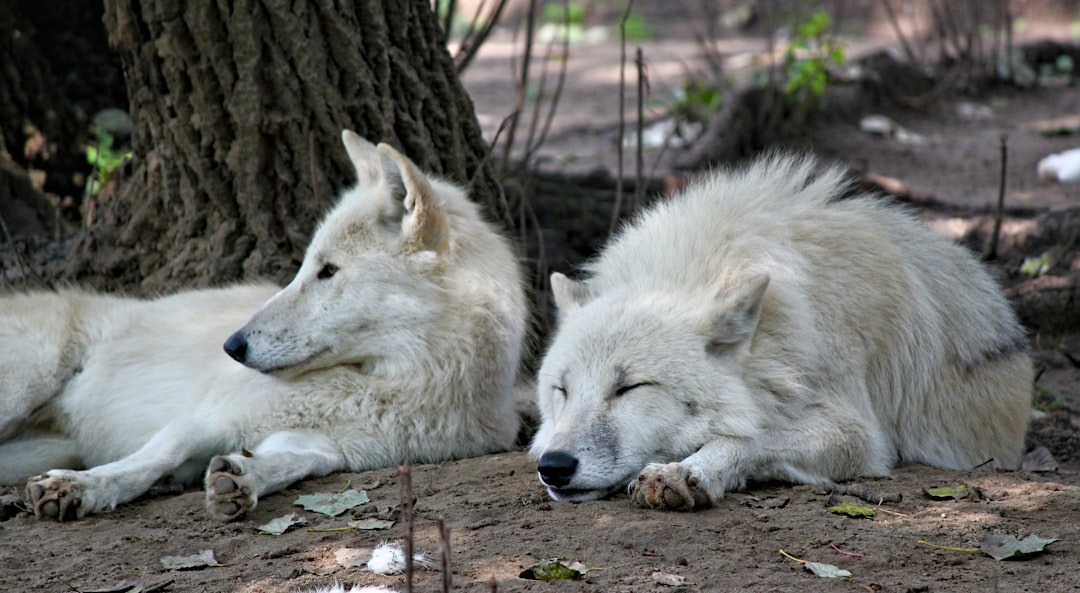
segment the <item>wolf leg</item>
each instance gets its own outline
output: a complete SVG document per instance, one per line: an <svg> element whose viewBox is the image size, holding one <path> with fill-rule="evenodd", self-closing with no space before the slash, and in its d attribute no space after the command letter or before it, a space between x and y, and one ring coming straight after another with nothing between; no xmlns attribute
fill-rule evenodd
<svg viewBox="0 0 1080 593"><path fill-rule="evenodd" d="M871 424L833 406L805 409L803 414L786 425L773 427L754 438L721 437L711 441L680 463L648 464L630 484L632 501L639 506L668 510L688 511L709 506L722 498L725 491L742 489L748 480L779 480L802 484L827 484L858 476L886 475L894 460L888 449L884 435Z"/></svg>
<svg viewBox="0 0 1080 593"><path fill-rule="evenodd" d="M246 451L216 456L210 462L205 480L207 509L214 517L224 521L233 520L255 508L259 496L280 490L304 478L322 476L345 468L344 456L334 442L322 433L311 431L283 431L270 435L251 452Z"/></svg>
<svg viewBox="0 0 1080 593"><path fill-rule="evenodd" d="M61 521L80 518L134 499L142 495L158 480L170 474L192 459L207 459L213 452L225 449L226 445L207 430L204 423L187 419L168 424L134 453L117 461L80 471L55 469L27 480L26 498L39 518L53 518Z"/></svg>

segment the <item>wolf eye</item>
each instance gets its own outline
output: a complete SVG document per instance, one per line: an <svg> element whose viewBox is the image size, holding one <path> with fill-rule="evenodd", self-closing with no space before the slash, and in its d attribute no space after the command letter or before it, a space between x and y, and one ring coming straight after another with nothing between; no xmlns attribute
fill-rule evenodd
<svg viewBox="0 0 1080 593"><path fill-rule="evenodd" d="M560 386L553 386L553 389L555 392L561 394L565 399L567 396L567 392L565 388Z"/></svg>
<svg viewBox="0 0 1080 593"><path fill-rule="evenodd" d="M321 280L323 279L327 279L335 275L338 270L337 266L331 263L327 263L321 268L317 274L317 278Z"/></svg>
<svg viewBox="0 0 1080 593"><path fill-rule="evenodd" d="M616 389L615 394L617 397L625 394L630 391L643 386L653 385L655 383L647 382L639 382L639 383L628 385L622 386Z"/></svg>

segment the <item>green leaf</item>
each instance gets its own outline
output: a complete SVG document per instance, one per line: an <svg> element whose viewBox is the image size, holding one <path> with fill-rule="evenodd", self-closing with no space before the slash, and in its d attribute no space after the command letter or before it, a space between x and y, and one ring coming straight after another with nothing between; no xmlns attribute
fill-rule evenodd
<svg viewBox="0 0 1080 593"><path fill-rule="evenodd" d="M350 489L340 493L318 493L300 496L294 501L294 505L302 506L304 509L317 512L331 516L337 516L350 509L370 501L368 495L363 491L358 491Z"/></svg>
<svg viewBox="0 0 1080 593"><path fill-rule="evenodd" d="M1049 253L1045 253L1038 257L1029 257L1024 260L1019 271L1028 276L1039 276L1048 272L1052 263L1052 259Z"/></svg>
<svg viewBox="0 0 1080 593"><path fill-rule="evenodd" d="M307 520L293 512L287 515L273 519L267 523L258 527L259 533L269 535L280 535L286 532L290 527L307 524Z"/></svg>
<svg viewBox="0 0 1080 593"><path fill-rule="evenodd" d="M924 493L929 497L933 499L960 499L968 497L968 489L962 485L951 486L928 488L923 489Z"/></svg>
<svg viewBox="0 0 1080 593"><path fill-rule="evenodd" d="M1055 538L1042 538L1033 534L1022 540L1017 540L1015 536L996 533L988 533L980 543L980 550L998 560L1018 558L1025 558L1043 552L1046 545L1059 541Z"/></svg>
<svg viewBox="0 0 1080 593"><path fill-rule="evenodd" d="M819 577L827 578L848 577L852 576L851 572L839 568L834 565L814 562L805 562L802 566Z"/></svg>
<svg viewBox="0 0 1080 593"><path fill-rule="evenodd" d="M519 574L519 578L534 580L548 581L563 580L576 580L582 578L587 570L580 562L573 562L568 565L557 559L552 559L539 562L528 567Z"/></svg>
<svg viewBox="0 0 1080 593"><path fill-rule="evenodd" d="M862 517L871 518L875 516L876 512L874 508L851 502L843 502L840 504L828 507L827 510L831 513L847 515L853 517Z"/></svg>

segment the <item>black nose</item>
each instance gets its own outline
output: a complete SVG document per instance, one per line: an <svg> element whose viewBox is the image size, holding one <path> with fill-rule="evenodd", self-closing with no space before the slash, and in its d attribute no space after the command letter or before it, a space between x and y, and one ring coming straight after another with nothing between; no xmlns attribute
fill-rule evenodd
<svg viewBox="0 0 1080 593"><path fill-rule="evenodd" d="M248 344L245 337L239 332L231 335L224 344L224 349L227 354L235 360L241 363L245 362Z"/></svg>
<svg viewBox="0 0 1080 593"><path fill-rule="evenodd" d="M578 465L578 460L570 454L562 451L554 451L542 454L538 464L538 472L544 484L558 488L568 484L575 472Z"/></svg>

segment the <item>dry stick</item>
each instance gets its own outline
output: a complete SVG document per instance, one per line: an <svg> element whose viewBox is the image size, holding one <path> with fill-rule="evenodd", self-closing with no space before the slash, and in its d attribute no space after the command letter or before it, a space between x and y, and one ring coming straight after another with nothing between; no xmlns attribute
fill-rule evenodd
<svg viewBox="0 0 1080 593"><path fill-rule="evenodd" d="M569 43L570 34L569 25L569 0L564 0L565 20L567 24L562 46L562 60L555 90L549 105L549 109L539 136L534 145L532 138L532 130L530 130L530 140L527 144L524 162L528 163L536 151L545 143L561 98L567 76L568 62L570 48Z"/></svg>
<svg viewBox="0 0 1080 593"><path fill-rule="evenodd" d="M414 529L413 498L410 466L406 464L399 467L399 477L401 481L402 493L402 510L406 524L405 553L406 593L412 593L412 589L414 566L413 560L414 548Z"/></svg>
<svg viewBox="0 0 1080 593"><path fill-rule="evenodd" d="M316 210L316 212L321 213L322 209L317 172L317 167L315 147L315 131L309 131L309 163L310 167L312 188Z"/></svg>
<svg viewBox="0 0 1080 593"><path fill-rule="evenodd" d="M851 486L839 484L831 484L826 486L826 493L854 496L867 502L879 504L883 502L896 503L902 502L902 494L898 493L886 494L881 494L867 488L858 486Z"/></svg>
<svg viewBox="0 0 1080 593"><path fill-rule="evenodd" d="M449 42L453 23L454 15L456 8L456 0L448 0L443 23L443 43L444 45Z"/></svg>
<svg viewBox="0 0 1080 593"><path fill-rule="evenodd" d="M998 199L994 217L994 223L989 245L982 259L985 261L991 261L996 259L1003 214L1003 208L1006 186L1007 144L1007 135L1003 133L999 136L1000 150L1000 169Z"/></svg>
<svg viewBox="0 0 1080 593"><path fill-rule="evenodd" d="M636 50L637 82L637 131L636 162L636 183L634 195L634 201L631 212L640 207L644 199L644 188L645 184L644 175L643 137L644 121L644 97L646 92L647 80L642 49L639 45Z"/></svg>
<svg viewBox="0 0 1080 593"><path fill-rule="evenodd" d="M473 25L470 26L470 32L466 34L455 60L456 73L461 74L469 65L498 22L502 12L508 3L508 0L499 0L482 29L474 34L472 33ZM474 23L477 19L484 4L483 0L478 7Z"/></svg>
<svg viewBox="0 0 1080 593"><path fill-rule="evenodd" d="M890 0L880 0L885 10L888 19L900 43L905 54L910 62L914 63L918 62L910 44L903 33Z"/></svg>
<svg viewBox="0 0 1080 593"><path fill-rule="evenodd" d="M633 0L628 0L627 4L621 19L620 26L619 111L619 119L617 143L617 161L616 194L609 231L609 235L614 234L621 214L623 195L623 147L625 132L625 76L626 54L626 26L633 4Z"/></svg>
<svg viewBox="0 0 1080 593"><path fill-rule="evenodd" d="M450 537L449 530L446 526L444 520L440 518L437 521L437 527L440 539L440 549L442 578L442 593L449 593L452 583L452 578L450 568Z"/></svg>
<svg viewBox="0 0 1080 593"><path fill-rule="evenodd" d="M530 0L526 22L526 37L521 72L517 84L514 108L511 115L511 122L507 134L507 138L503 148L503 156L499 165L500 169L499 176L501 177L509 160L519 118L525 99L526 88L528 84L532 50L537 0Z"/></svg>

